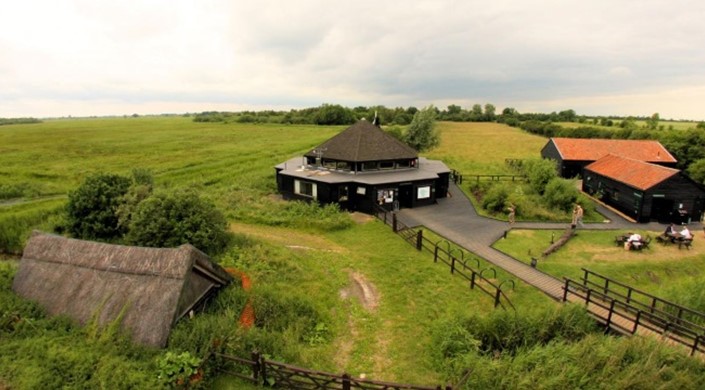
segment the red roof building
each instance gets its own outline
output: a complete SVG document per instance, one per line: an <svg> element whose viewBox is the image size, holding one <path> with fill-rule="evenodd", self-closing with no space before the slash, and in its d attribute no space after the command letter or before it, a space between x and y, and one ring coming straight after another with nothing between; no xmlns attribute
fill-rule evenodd
<svg viewBox="0 0 705 390"><path fill-rule="evenodd" d="M653 140L624 140L600 139L555 138L551 138L541 151L542 157L554 159L558 162L559 175L567 178L581 176L584 167L608 155L616 155L631 159L660 165L668 167L675 168L677 161L662 144Z"/></svg>
<svg viewBox="0 0 705 390"><path fill-rule="evenodd" d="M699 220L702 214L705 200L705 188L685 176L680 170L617 155L609 154L586 166L583 173L583 191L599 198L639 222L648 222L653 219L662 222L688 222L688 220Z"/></svg>

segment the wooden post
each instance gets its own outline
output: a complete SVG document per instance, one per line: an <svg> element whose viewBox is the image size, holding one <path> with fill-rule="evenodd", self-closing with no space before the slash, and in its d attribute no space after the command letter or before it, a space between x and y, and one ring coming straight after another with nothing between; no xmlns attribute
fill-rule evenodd
<svg viewBox="0 0 705 390"><path fill-rule="evenodd" d="M417 232L417 236L416 249L420 251L422 250L422 246L423 242L422 243L423 237L423 230L421 229Z"/></svg>
<svg viewBox="0 0 705 390"><path fill-rule="evenodd" d="M584 270L583 285L586 286L587 286L588 276L588 270L586 269L582 269Z"/></svg>
<svg viewBox="0 0 705 390"><path fill-rule="evenodd" d="M697 349L699 342L699 341L702 336L698 335L695 338L693 346L691 350L691 351L690 355L693 356L697 350Z"/></svg>
<svg viewBox="0 0 705 390"><path fill-rule="evenodd" d="M455 263L456 259L455 257L451 256L451 274L454 274L455 267Z"/></svg>
<svg viewBox="0 0 705 390"><path fill-rule="evenodd" d="M614 310L615 302L617 302L613 299L612 299L610 304L610 308L608 314L608 316L606 320L606 324L605 333L607 333L610 329L611 321Z"/></svg>
<svg viewBox="0 0 705 390"><path fill-rule="evenodd" d="M499 289L496 290L494 306L496 308L500 303L501 290Z"/></svg>
<svg viewBox="0 0 705 390"><path fill-rule="evenodd" d="M342 389L345 390L349 390L351 389L351 385L350 378L349 374L345 373L342 376Z"/></svg>
<svg viewBox="0 0 705 390"><path fill-rule="evenodd" d="M634 326L632 332L632 334L635 334L636 331L640 321L640 319L642 312L643 311L639 310L638 309L636 317L634 321Z"/></svg>
<svg viewBox="0 0 705 390"><path fill-rule="evenodd" d="M438 252L439 248L438 249L438 244L436 244L434 251L434 263L437 263L438 256Z"/></svg>
<svg viewBox="0 0 705 390"><path fill-rule="evenodd" d="M604 294L607 294L609 290L609 279L605 279Z"/></svg>
<svg viewBox="0 0 705 390"><path fill-rule="evenodd" d="M588 289L586 296L586 306L589 305L590 301L591 293L592 289Z"/></svg>
<svg viewBox="0 0 705 390"><path fill-rule="evenodd" d="M262 384L267 384L267 383L266 362L264 356L261 356L260 359L260 368L262 380L261 381Z"/></svg>
<svg viewBox="0 0 705 390"><path fill-rule="evenodd" d="M566 302L567 300L568 291L569 285L570 280L566 278L564 287L563 302Z"/></svg>
<svg viewBox="0 0 705 390"><path fill-rule="evenodd" d="M396 233L398 229L397 228L397 217L396 213L393 213L392 216L392 222L393 232Z"/></svg>
<svg viewBox="0 0 705 390"><path fill-rule="evenodd" d="M472 271L471 282L471 289L474 289L475 283L476 272L474 271Z"/></svg>
<svg viewBox="0 0 705 390"><path fill-rule="evenodd" d="M257 380L259 376L260 370L260 357L258 352L257 351L253 351L251 355L252 364L252 368L253 374L252 372L254 382L257 383Z"/></svg>

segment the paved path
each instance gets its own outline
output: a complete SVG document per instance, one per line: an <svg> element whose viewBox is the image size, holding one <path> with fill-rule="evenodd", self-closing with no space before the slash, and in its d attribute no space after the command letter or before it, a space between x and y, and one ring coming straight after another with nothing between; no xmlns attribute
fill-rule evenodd
<svg viewBox="0 0 705 390"><path fill-rule="evenodd" d="M492 248L492 244L503 236L508 227L507 222L479 216L469 199L456 185L451 183L450 188L450 197L439 199L438 204L434 206L400 210L398 214L399 221L410 227L424 226L480 257L512 274L523 281L536 287L554 299L562 299L562 281ZM586 223L584 229L595 230L610 230L635 228L658 231L666 227L657 223L637 224L627 221L612 210L600 205L597 210L605 216L608 223ZM562 230L568 227L569 223L516 222L514 228L518 229L555 229Z"/></svg>

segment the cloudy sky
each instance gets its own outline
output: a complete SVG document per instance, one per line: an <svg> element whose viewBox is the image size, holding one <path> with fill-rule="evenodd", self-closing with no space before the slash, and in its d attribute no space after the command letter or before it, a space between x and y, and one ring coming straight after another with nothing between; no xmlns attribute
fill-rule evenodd
<svg viewBox="0 0 705 390"><path fill-rule="evenodd" d="M515 108L521 112L548 112L569 109L588 115L649 115L658 112L662 118L705 120L705 2L673 0L516 0L470 1L363 0L349 1L289 0L134 0L10 0L0 3L0 117L34 117L177 113L211 110L282 109L311 107L326 103L350 106L383 104L389 107L457 104L469 109L475 103Z"/></svg>

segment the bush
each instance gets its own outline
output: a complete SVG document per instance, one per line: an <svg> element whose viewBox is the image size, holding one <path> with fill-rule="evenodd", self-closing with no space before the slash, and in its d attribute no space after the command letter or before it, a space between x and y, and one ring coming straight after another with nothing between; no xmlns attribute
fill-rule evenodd
<svg viewBox="0 0 705 390"><path fill-rule="evenodd" d="M564 211L570 211L577 200L579 196L579 192L572 182L568 180L557 178L553 178L548 183L545 188L543 199L548 206Z"/></svg>
<svg viewBox="0 0 705 390"><path fill-rule="evenodd" d="M510 192L510 188L506 185L502 184L498 184L491 187L486 193L482 201L482 207L488 211L499 212L503 211L507 202L509 198Z"/></svg>
<svg viewBox="0 0 705 390"><path fill-rule="evenodd" d="M208 254L213 255L220 253L228 243L227 222L223 214L217 209L213 203L199 197L196 193L189 191L180 191L171 194L167 193L156 194L138 204L132 218L128 233L125 238L127 243L133 245L153 247L175 247L188 243Z"/></svg>
<svg viewBox="0 0 705 390"><path fill-rule="evenodd" d="M84 182L74 191L70 192L67 207L67 227L70 234L77 238L110 241L120 238L127 230L119 225L117 211L122 201L123 196L127 193L131 183L129 178L114 174L97 173L86 178Z"/></svg>
<svg viewBox="0 0 705 390"><path fill-rule="evenodd" d="M546 159L534 159L523 161L522 168L533 190L540 194L544 194L547 184L553 179L557 177L556 164L554 160Z"/></svg>

